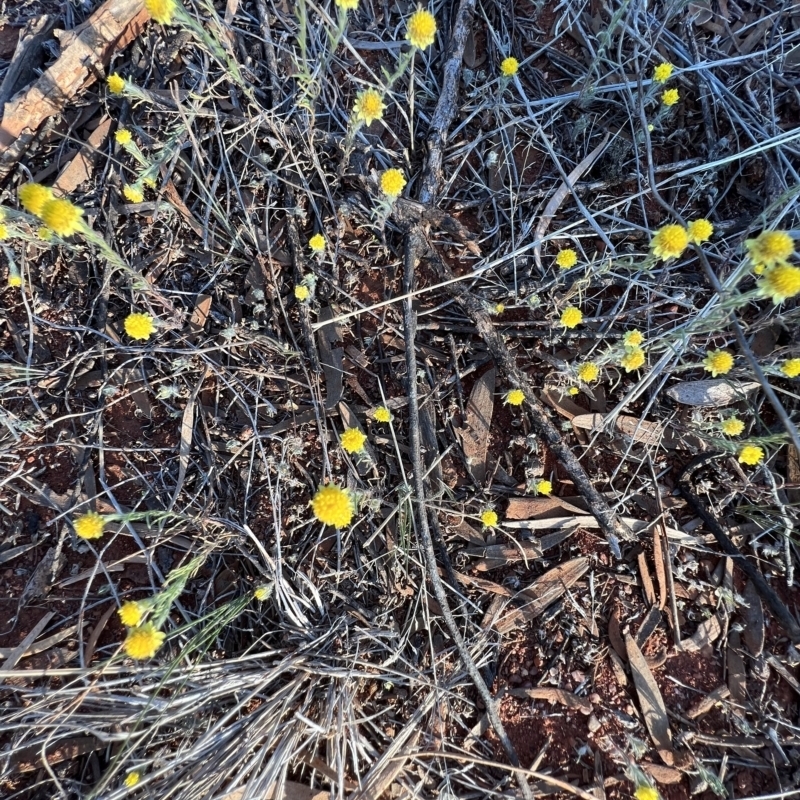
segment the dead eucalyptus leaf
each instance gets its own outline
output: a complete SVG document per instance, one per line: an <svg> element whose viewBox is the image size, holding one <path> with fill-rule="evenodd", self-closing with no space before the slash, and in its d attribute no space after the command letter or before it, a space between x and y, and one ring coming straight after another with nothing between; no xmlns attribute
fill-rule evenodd
<svg viewBox="0 0 800 800"><path fill-rule="evenodd" d="M483 485L485 479L487 466L486 462L489 443L491 422L494 408L494 395L496 380L496 368L490 368L476 382L470 395L466 408L466 426L457 430L466 459L467 467L474 481L479 485Z"/></svg>
<svg viewBox="0 0 800 800"><path fill-rule="evenodd" d="M742 381L717 379L682 382L667 388L667 395L676 402L687 405L701 407L723 407L739 401L746 400L749 394L759 388L759 383L752 381Z"/></svg>
<svg viewBox="0 0 800 800"><path fill-rule="evenodd" d="M758 657L763 651L765 640L765 624L763 608L760 596L754 586L752 581L748 580L743 591L743 596L747 604L740 612L745 622L742 637L746 646L754 657Z"/></svg>
<svg viewBox="0 0 800 800"><path fill-rule="evenodd" d="M686 652L696 652L713 643L720 635L722 631L722 626L717 614L711 617L700 624L693 635L689 638L681 641L681 648Z"/></svg>
<svg viewBox="0 0 800 800"><path fill-rule="evenodd" d="M508 691L509 695L520 698L538 699L561 704L572 710L577 710L586 715L592 714L593 706L591 702L588 698L583 698L565 690L554 687L535 687L533 688L513 688Z"/></svg>
<svg viewBox="0 0 800 800"><path fill-rule="evenodd" d="M635 441L651 446L657 446L664 435L664 426L656 422L651 422L630 416L618 415L614 421L615 431ZM603 431L605 427L605 414L582 414L571 419L573 427L598 432Z"/></svg>

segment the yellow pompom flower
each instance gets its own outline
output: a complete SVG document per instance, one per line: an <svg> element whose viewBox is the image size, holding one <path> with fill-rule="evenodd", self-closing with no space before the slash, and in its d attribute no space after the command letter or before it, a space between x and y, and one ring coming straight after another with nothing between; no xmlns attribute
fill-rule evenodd
<svg viewBox="0 0 800 800"><path fill-rule="evenodd" d="M364 123L369 126L373 121L382 119L385 106L382 96L376 89L368 89L359 93L353 107L353 115L356 120Z"/></svg>
<svg viewBox="0 0 800 800"><path fill-rule="evenodd" d="M8 227L4 223L0 223L0 241L7 239L9 235Z"/></svg>
<svg viewBox="0 0 800 800"><path fill-rule="evenodd" d="M592 362L587 362L580 365L577 369L577 375L579 379L585 383L590 383L596 381L599 375L599 369L597 365Z"/></svg>
<svg viewBox="0 0 800 800"><path fill-rule="evenodd" d="M305 302L310 296L310 292L307 286L300 284L302 285L297 285L294 289L294 295L297 301L301 302Z"/></svg>
<svg viewBox="0 0 800 800"><path fill-rule="evenodd" d="M752 466L758 465L764 458L764 450L760 446L754 445L746 445L739 451L738 460L741 463Z"/></svg>
<svg viewBox="0 0 800 800"><path fill-rule="evenodd" d="M497 525L499 519L497 514L494 510L490 509L486 509L481 513L480 518L484 526L488 527L492 527Z"/></svg>
<svg viewBox="0 0 800 800"><path fill-rule="evenodd" d="M656 257L666 261L671 259L680 257L688 245L689 241L688 232L683 226L676 224L668 224L659 229L652 238L650 245L650 249Z"/></svg>
<svg viewBox="0 0 800 800"><path fill-rule="evenodd" d="M407 29L407 40L415 47L421 49L425 49L434 43L437 28L434 16L428 11L419 6L417 10L413 13L408 22Z"/></svg>
<svg viewBox="0 0 800 800"><path fill-rule="evenodd" d="M343 449L349 453L356 453L363 450L367 437L357 428L346 428L343 432L340 438L340 442Z"/></svg>
<svg viewBox="0 0 800 800"><path fill-rule="evenodd" d="M678 90L673 88L665 91L662 95L662 101L665 107L669 107L673 106L679 102L680 96Z"/></svg>
<svg viewBox="0 0 800 800"><path fill-rule="evenodd" d="M544 479L537 482L535 486L536 492L541 495L547 496L551 494L553 489L552 484L549 480L544 480Z"/></svg>
<svg viewBox="0 0 800 800"><path fill-rule="evenodd" d="M500 69L503 76L508 77L513 77L518 71L519 67L519 63L517 59L513 57L507 57L501 62Z"/></svg>
<svg viewBox="0 0 800 800"><path fill-rule="evenodd" d="M578 261L578 256L576 251L571 248L564 248L558 254L555 260L557 265L562 269L568 269L576 265Z"/></svg>
<svg viewBox="0 0 800 800"><path fill-rule="evenodd" d="M346 11L351 10L356 10L358 6L359 0L335 0L336 6Z"/></svg>
<svg viewBox="0 0 800 800"><path fill-rule="evenodd" d="M170 25L176 12L178 3L174 0L145 0L144 4L151 17L155 22L166 25Z"/></svg>
<svg viewBox="0 0 800 800"><path fill-rule="evenodd" d="M161 646L166 638L165 634L157 629L151 622L130 629L123 645L124 650L128 656L136 660L146 660L152 658Z"/></svg>
<svg viewBox="0 0 800 800"><path fill-rule="evenodd" d="M124 146L131 143L132 139L132 135L131 131L125 128L121 128L115 132L115 140L119 145Z"/></svg>
<svg viewBox="0 0 800 800"><path fill-rule="evenodd" d="M393 198L400 195L406 183L404 176L401 170L395 168L391 168L384 171L381 176L380 183L383 193L389 197Z"/></svg>
<svg viewBox="0 0 800 800"><path fill-rule="evenodd" d="M82 226L81 217L83 213L82 209L65 199L54 198L45 202L41 209L41 219L46 226L59 236L63 238L69 237L80 230Z"/></svg>
<svg viewBox="0 0 800 800"><path fill-rule="evenodd" d="M8 278L7 283L9 287L18 288L22 286L22 279L20 275L16 274L11 274Z"/></svg>
<svg viewBox="0 0 800 800"><path fill-rule="evenodd" d="M699 244L709 240L713 233L713 224L705 218L701 218L690 222L687 227L687 231L689 242Z"/></svg>
<svg viewBox="0 0 800 800"><path fill-rule="evenodd" d="M272 585L261 584L254 591L254 598L260 601L265 601L271 596L273 589Z"/></svg>
<svg viewBox="0 0 800 800"><path fill-rule="evenodd" d="M632 330L625 333L623 337L623 345L626 349L638 347L644 343L644 335L639 330Z"/></svg>
<svg viewBox="0 0 800 800"><path fill-rule="evenodd" d="M793 378L800 376L800 358L792 358L785 361L781 368L781 370L786 377Z"/></svg>
<svg viewBox="0 0 800 800"><path fill-rule="evenodd" d="M107 87L112 94L122 94L125 87L125 80L117 72L112 74L107 77Z"/></svg>
<svg viewBox="0 0 800 800"><path fill-rule="evenodd" d="M144 199L144 193L140 186L133 184L126 184L123 188L123 196L129 201L133 203L141 203Z"/></svg>
<svg viewBox="0 0 800 800"><path fill-rule="evenodd" d="M521 406L525 400L525 396L523 391L519 389L513 389L505 394L505 402L512 406Z"/></svg>
<svg viewBox="0 0 800 800"><path fill-rule="evenodd" d="M645 364L646 358L644 350L640 346L635 346L627 349L625 354L620 360L620 366L628 373L638 370Z"/></svg>
<svg viewBox="0 0 800 800"><path fill-rule="evenodd" d="M761 280L758 285L760 295L771 297L773 303L777 305L790 298L800 293L800 268L794 266L787 263L779 263L766 269Z"/></svg>
<svg viewBox="0 0 800 800"><path fill-rule="evenodd" d="M572 386L567 389L567 395L571 396L575 396L579 394L580 392L579 388L575 386Z"/></svg>
<svg viewBox="0 0 800 800"><path fill-rule="evenodd" d="M125 331L133 340L147 340L155 331L155 323L153 317L145 313L132 313L125 318L124 325Z"/></svg>
<svg viewBox="0 0 800 800"><path fill-rule="evenodd" d="M569 329L575 328L582 321L583 317L581 310L573 306L568 306L561 315L560 321L563 326Z"/></svg>
<svg viewBox="0 0 800 800"><path fill-rule="evenodd" d="M137 771L132 771L125 777L124 782L125 787L132 788L139 783L141 778L141 774Z"/></svg>
<svg viewBox="0 0 800 800"><path fill-rule="evenodd" d="M502 303L496 303L492 309L492 313L498 315L503 314L505 310L505 305Z"/></svg>
<svg viewBox="0 0 800 800"><path fill-rule="evenodd" d="M316 253L320 253L324 251L326 242L324 237L321 233L317 233L310 239L308 243L311 250Z"/></svg>
<svg viewBox="0 0 800 800"><path fill-rule="evenodd" d="M774 231L764 231L756 237L745 241L745 248L754 267L770 267L786 261L795 251L794 242L790 234L785 231L778 230Z"/></svg>
<svg viewBox="0 0 800 800"><path fill-rule="evenodd" d="M661 800L658 790L656 788L642 784L637 787L634 794L635 800Z"/></svg>
<svg viewBox="0 0 800 800"><path fill-rule="evenodd" d="M388 423L392 420L392 415L390 411L387 407L383 406L379 406L373 411L373 416L376 421L380 423Z"/></svg>
<svg viewBox="0 0 800 800"><path fill-rule="evenodd" d="M21 186L18 191L19 201L28 212L40 217L44 204L54 198L51 188L35 183L28 183Z"/></svg>
<svg viewBox="0 0 800 800"><path fill-rule="evenodd" d="M663 84L667 82L672 75L673 71L673 65L667 62L663 62L655 67L653 73L653 79L656 83Z"/></svg>
<svg viewBox="0 0 800 800"><path fill-rule="evenodd" d="M140 603L133 601L126 601L118 610L118 614L122 623L127 627L136 627L140 625L143 619L143 608Z"/></svg>
<svg viewBox="0 0 800 800"><path fill-rule="evenodd" d="M311 503L313 513L317 520L325 524L340 528L350 525L354 512L354 504L348 491L332 484L328 484L319 488Z"/></svg>
<svg viewBox="0 0 800 800"><path fill-rule="evenodd" d="M105 521L103 516L95 512L88 512L73 520L73 525L77 536L88 540L100 538L103 534Z"/></svg>
<svg viewBox="0 0 800 800"><path fill-rule="evenodd" d="M734 357L730 352L722 350L717 350L713 351L707 351L705 359L703 361L704 369L710 373L715 378L719 375L727 374L732 368L734 364Z"/></svg>
<svg viewBox="0 0 800 800"><path fill-rule="evenodd" d="M732 436L738 436L744 431L745 425L743 421L734 416L724 420L720 424L720 429L725 435Z"/></svg>

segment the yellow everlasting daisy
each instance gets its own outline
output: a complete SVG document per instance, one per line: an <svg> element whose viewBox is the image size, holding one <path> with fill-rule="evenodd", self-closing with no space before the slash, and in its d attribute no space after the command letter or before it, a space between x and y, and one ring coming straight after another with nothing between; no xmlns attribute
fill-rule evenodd
<svg viewBox="0 0 800 800"><path fill-rule="evenodd" d="M340 528L350 525L354 512L354 504L348 491L332 484L328 484L319 488L311 503L313 513L317 520L325 524Z"/></svg>
<svg viewBox="0 0 800 800"><path fill-rule="evenodd" d="M73 520L73 526L78 537L89 540L100 538L103 534L105 521L103 516L95 512L88 512Z"/></svg>
<svg viewBox="0 0 800 800"><path fill-rule="evenodd" d="M346 428L343 432L340 438L340 442L343 449L349 453L356 453L363 450L367 437L357 428Z"/></svg>
<svg viewBox="0 0 800 800"><path fill-rule="evenodd" d="M319 233L317 233L310 239L308 243L311 250L317 253L321 253L325 248L325 239L323 235Z"/></svg>
<svg viewBox="0 0 800 800"><path fill-rule="evenodd" d="M271 596L273 587L270 585L266 585L264 584L257 587L254 591L254 598L260 601L265 601Z"/></svg>
<svg viewBox="0 0 800 800"><path fill-rule="evenodd" d="M402 170L391 168L384 171L381 176L380 183L383 193L389 197L393 198L400 195L406 183Z"/></svg>
<svg viewBox="0 0 800 800"><path fill-rule="evenodd" d="M640 346L635 346L627 349L625 354L620 360L620 364L627 373L640 369L645 363L646 359L644 350Z"/></svg>
<svg viewBox="0 0 800 800"><path fill-rule="evenodd" d="M125 128L121 128L115 132L115 140L119 145L124 146L131 143L132 139L132 134L130 130Z"/></svg>
<svg viewBox="0 0 800 800"><path fill-rule="evenodd" d="M382 119L385 106L382 96L376 89L368 89L358 94L353 109L353 115L356 120L364 123L369 126L373 121Z"/></svg>
<svg viewBox="0 0 800 800"><path fill-rule="evenodd" d="M383 423L387 423L391 421L392 417L390 410L384 406L379 406L374 410L373 415L374 419L378 422Z"/></svg>
<svg viewBox="0 0 800 800"><path fill-rule="evenodd" d="M582 322L583 316L581 310L573 306L568 306L561 315L560 321L563 326L570 329L575 327Z"/></svg>
<svg viewBox="0 0 800 800"><path fill-rule="evenodd" d="M794 266L787 263L778 263L766 269L761 280L758 285L759 293L765 296L769 296L776 305L800 293L800 268Z"/></svg>
<svg viewBox="0 0 800 800"><path fill-rule="evenodd" d="M30 213L40 217L43 205L54 197L51 189L40 184L34 183L28 183L21 186L18 191L18 195L20 202L26 210Z"/></svg>
<svg viewBox="0 0 800 800"><path fill-rule="evenodd" d="M644 341L644 336L640 331L636 330L626 331L623 337L623 345L626 349L629 348L639 347Z"/></svg>
<svg viewBox="0 0 800 800"><path fill-rule="evenodd" d="M144 609L137 601L126 601L118 610L118 614L123 624L127 627L138 627L142 621Z"/></svg>
<svg viewBox="0 0 800 800"><path fill-rule="evenodd" d="M751 261L755 267L770 267L786 261L795 251L794 242L790 234L785 231L777 230L775 231L764 231L756 237L745 241L745 247Z"/></svg>
<svg viewBox="0 0 800 800"><path fill-rule="evenodd" d="M22 279L20 275L16 274L11 274L8 278L7 283L9 287L18 288L22 286Z"/></svg>
<svg viewBox="0 0 800 800"><path fill-rule="evenodd" d="M688 238L690 243L700 244L710 239L713 233L713 224L707 219L702 218L689 222L687 229Z"/></svg>
<svg viewBox="0 0 800 800"><path fill-rule="evenodd" d="M752 466L758 465L764 458L764 450L760 446L754 445L746 445L739 451L738 460L741 463Z"/></svg>
<svg viewBox="0 0 800 800"><path fill-rule="evenodd" d="M650 249L656 257L666 261L671 259L680 257L688 245L689 241L688 231L682 226L677 224L668 224L657 230L650 244Z"/></svg>
<svg viewBox="0 0 800 800"><path fill-rule="evenodd" d="M407 39L413 46L421 49L425 49L434 43L437 28L434 16L428 11L419 6L417 10L413 13L408 22L407 29Z"/></svg>
<svg viewBox="0 0 800 800"><path fill-rule="evenodd" d="M124 782L125 787L132 788L140 782L141 776L138 771L132 771L125 777Z"/></svg>
<svg viewBox="0 0 800 800"><path fill-rule="evenodd" d="M133 203L143 203L144 195L142 188L135 184L126 184L123 188L123 194L127 200Z"/></svg>
<svg viewBox="0 0 800 800"><path fill-rule="evenodd" d="M511 389L505 396L505 402L512 406L518 406L522 405L525 399L525 396L523 391L519 389Z"/></svg>
<svg viewBox="0 0 800 800"><path fill-rule="evenodd" d="M45 225L59 236L63 238L69 237L80 230L82 226L81 217L83 213L82 209L65 199L55 198L46 201L42 207L40 216Z"/></svg>
<svg viewBox="0 0 800 800"><path fill-rule="evenodd" d="M145 0L144 4L148 12L153 20L161 24L167 25L171 24L177 9L178 3L174 0Z"/></svg>
<svg viewBox="0 0 800 800"><path fill-rule="evenodd" d="M577 375L580 380L586 383L590 383L596 381L599 375L599 369L597 365L592 362L587 362L580 365L577 369Z"/></svg>
<svg viewBox="0 0 800 800"><path fill-rule="evenodd" d="M722 350L716 350L714 351L707 351L705 359L703 361L704 369L711 373L712 377L727 374L732 368L734 364L734 357L730 352Z"/></svg>
<svg viewBox="0 0 800 800"><path fill-rule="evenodd" d="M673 73L673 65L667 62L663 62L655 67L653 73L653 80L657 83L663 84L667 82Z"/></svg>
<svg viewBox="0 0 800 800"><path fill-rule="evenodd" d="M738 436L744 431L745 425L743 421L734 416L724 420L720 424L720 429L725 435L732 436Z"/></svg>
<svg viewBox="0 0 800 800"><path fill-rule="evenodd" d="M9 235L8 227L4 223L0 223L0 241L7 239Z"/></svg>
<svg viewBox="0 0 800 800"><path fill-rule="evenodd" d="M568 269L576 265L578 261L578 254L573 248L564 248L558 254L555 260L557 265L562 269Z"/></svg>
<svg viewBox="0 0 800 800"><path fill-rule="evenodd" d="M800 376L800 358L792 358L785 361L780 370L789 378L794 378Z"/></svg>
<svg viewBox="0 0 800 800"><path fill-rule="evenodd" d="M484 526L488 527L492 527L497 525L499 519L497 514L494 510L490 509L486 509L481 513L480 518Z"/></svg>
<svg viewBox="0 0 800 800"><path fill-rule="evenodd" d="M535 486L536 492L541 495L547 496L551 494L553 489L552 484L549 480L544 480L544 479L537 482Z"/></svg>
<svg viewBox="0 0 800 800"><path fill-rule="evenodd" d="M123 648L127 655L136 660L146 660L152 658L164 642L165 634L157 629L151 622L130 629L124 643Z"/></svg>
<svg viewBox="0 0 800 800"><path fill-rule="evenodd" d="M635 800L661 800L659 793L654 787L642 784L637 787L634 794Z"/></svg>
<svg viewBox="0 0 800 800"><path fill-rule="evenodd" d="M663 93L661 98L663 103L665 107L670 107L678 103L680 98L678 90L673 88L667 90Z"/></svg>
<svg viewBox="0 0 800 800"><path fill-rule="evenodd" d="M155 331L155 323L153 317L145 313L132 313L125 318L124 325L125 331L133 340L147 340Z"/></svg>
<svg viewBox="0 0 800 800"><path fill-rule="evenodd" d="M519 68L519 63L517 59L513 57L507 57L501 62L500 69L502 74L506 77L513 77L517 72Z"/></svg>
<svg viewBox="0 0 800 800"><path fill-rule="evenodd" d="M125 87L125 81L118 73L110 74L107 79L107 86L110 92L114 94L122 94Z"/></svg>
<svg viewBox="0 0 800 800"><path fill-rule="evenodd" d="M294 290L294 295L296 299L300 302L304 302L310 297L310 292L307 286L301 284L296 286Z"/></svg>
<svg viewBox="0 0 800 800"><path fill-rule="evenodd" d="M575 386L572 386L567 389L567 395L572 396L577 396L580 392L579 388Z"/></svg>
<svg viewBox="0 0 800 800"><path fill-rule="evenodd" d="M358 7L359 0L335 0L336 6L347 11L350 10L356 10Z"/></svg>

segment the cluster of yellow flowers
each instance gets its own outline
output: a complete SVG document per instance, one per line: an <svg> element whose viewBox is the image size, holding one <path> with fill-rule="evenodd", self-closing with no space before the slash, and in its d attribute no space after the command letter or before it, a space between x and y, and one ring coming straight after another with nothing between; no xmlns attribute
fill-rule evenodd
<svg viewBox="0 0 800 800"><path fill-rule="evenodd" d="M667 62L662 62L654 68L653 75L653 79L654 83L662 85L666 83L672 75L674 70L673 65ZM674 105L679 101L680 97L678 90L673 88L665 90L661 95L662 103L668 108Z"/></svg>
<svg viewBox="0 0 800 800"><path fill-rule="evenodd" d="M20 187L18 193L20 202L27 211L40 219L48 232L52 232L64 239L84 229L84 224L82 218L83 210L66 199L56 197L50 188L36 183L27 183Z"/></svg>
<svg viewBox="0 0 800 800"><path fill-rule="evenodd" d="M755 238L746 240L745 247L754 272L762 277L757 287L760 294L771 298L776 305L800 293L800 268L789 263L789 259L795 255L794 239L787 231L774 230L776 231L764 231Z"/></svg>
<svg viewBox="0 0 800 800"><path fill-rule="evenodd" d="M713 233L713 224L708 220L702 218L689 223L687 227L676 224L667 224L655 232L650 244L650 249L655 257L665 261L680 257L686 249L690 243L699 245L709 240Z"/></svg>
<svg viewBox="0 0 800 800"><path fill-rule="evenodd" d="M644 342L644 336L639 330L632 330L625 333L623 337L623 342L624 354L620 360L620 366L628 373L638 370L645 364L646 360L645 349L641 346Z"/></svg>

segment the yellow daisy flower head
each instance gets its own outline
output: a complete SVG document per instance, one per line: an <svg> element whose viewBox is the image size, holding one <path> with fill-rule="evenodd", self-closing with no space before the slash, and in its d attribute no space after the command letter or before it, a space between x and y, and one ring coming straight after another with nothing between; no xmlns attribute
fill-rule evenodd
<svg viewBox="0 0 800 800"><path fill-rule="evenodd" d="M555 262L562 269L568 269L576 265L578 261L578 253L572 248L565 248L560 251L556 257Z"/></svg>
<svg viewBox="0 0 800 800"><path fill-rule="evenodd" d="M346 11L352 10L356 10L358 7L359 0L335 0L335 5L340 8Z"/></svg>
<svg viewBox="0 0 800 800"><path fill-rule="evenodd" d="M662 95L662 101L665 107L669 107L673 106L679 102L680 96L678 90L673 88L665 91Z"/></svg>
<svg viewBox="0 0 800 800"><path fill-rule="evenodd" d="M308 243L311 250L316 253L320 253L324 251L326 242L324 237L321 233L317 233L310 239Z"/></svg>
<svg viewBox="0 0 800 800"><path fill-rule="evenodd" d="M537 482L535 486L536 492L541 495L548 496L552 494L553 488L552 483L548 480L543 479Z"/></svg>
<svg viewBox="0 0 800 800"><path fill-rule="evenodd" d="M158 23L165 25L171 24L178 7L177 0L145 0L144 3L147 10L153 20Z"/></svg>
<svg viewBox="0 0 800 800"><path fill-rule="evenodd" d="M490 509L485 509L480 516L481 521L485 527L492 527L497 525L499 520L498 514L494 510Z"/></svg>
<svg viewBox="0 0 800 800"><path fill-rule="evenodd" d="M383 406L379 406L373 411L373 416L376 421L380 423L388 423L392 420L392 415L390 411L387 407Z"/></svg>
<svg viewBox="0 0 800 800"><path fill-rule="evenodd" d="M8 227L4 223L0 223L0 241L7 239L9 235Z"/></svg>
<svg viewBox="0 0 800 800"><path fill-rule="evenodd" d="M503 76L508 77L513 77L518 72L519 66L519 61L515 58L510 56L502 60L500 65L500 69Z"/></svg>
<svg viewBox="0 0 800 800"><path fill-rule="evenodd" d="M407 25L407 40L415 47L421 49L425 49L434 43L437 27L434 15L419 5L417 9L411 16Z"/></svg>
<svg viewBox="0 0 800 800"><path fill-rule="evenodd" d="M689 241L688 231L682 226L677 224L668 224L657 230L650 243L650 248L654 255L664 261L680 257L688 245Z"/></svg>
<svg viewBox="0 0 800 800"><path fill-rule="evenodd" d="M758 285L760 295L771 297L773 303L777 305L790 298L800 293L800 268L794 266L787 263L778 263L773 266L768 267L764 272L761 280Z"/></svg>
<svg viewBox="0 0 800 800"><path fill-rule="evenodd" d="M599 376L599 368L594 362L587 362L580 365L577 369L577 375L579 379L585 383L590 383L596 381Z"/></svg>
<svg viewBox="0 0 800 800"><path fill-rule="evenodd" d="M506 403L512 406L521 406L525 400L525 396L523 391L519 389L513 389L505 394L505 403Z"/></svg>
<svg viewBox="0 0 800 800"><path fill-rule="evenodd" d="M132 139L132 134L130 130L125 128L121 128L116 131L115 136L115 140L119 145L124 146L131 143Z"/></svg>
<svg viewBox="0 0 800 800"><path fill-rule="evenodd" d="M45 225L60 237L65 238L74 234L82 228L82 209L65 199L55 198L45 202L41 209L41 218Z"/></svg>
<svg viewBox="0 0 800 800"><path fill-rule="evenodd" d="M737 417L733 416L723 420L720 424L720 429L726 436L739 436L744 430L745 426L744 422Z"/></svg>
<svg viewBox="0 0 800 800"><path fill-rule="evenodd" d="M672 64L664 61L655 67L653 73L653 80L657 83L663 84L667 82L672 75L674 69Z"/></svg>
<svg viewBox="0 0 800 800"><path fill-rule="evenodd" d="M130 629L122 648L128 656L136 660L146 660L152 658L162 645L166 637L164 633L160 631L150 622Z"/></svg>
<svg viewBox="0 0 800 800"><path fill-rule="evenodd" d="M22 279L20 275L16 274L11 274L8 278L7 283L9 287L18 288L22 286Z"/></svg>
<svg viewBox="0 0 800 800"><path fill-rule="evenodd" d="M638 370L645 364L646 358L644 350L640 346L635 346L627 349L625 354L620 360L620 366L628 373Z"/></svg>
<svg viewBox="0 0 800 800"><path fill-rule="evenodd" d="M656 788L642 784L637 787L634 794L635 800L661 800L659 792Z"/></svg>
<svg viewBox="0 0 800 800"><path fill-rule="evenodd" d="M342 448L349 453L356 453L363 450L367 437L357 428L346 428L341 435L340 440Z"/></svg>
<svg viewBox="0 0 800 800"><path fill-rule="evenodd" d="M389 197L393 198L399 196L407 182L401 170L395 168L391 168L384 171L381 176L380 183L383 193Z"/></svg>
<svg viewBox="0 0 800 800"><path fill-rule="evenodd" d="M156 328L153 317L145 313L132 313L127 316L124 322L124 327L127 334L134 340L147 340L154 332Z"/></svg>
<svg viewBox="0 0 800 800"><path fill-rule="evenodd" d="M492 313L498 315L503 314L505 310L505 305L502 303L496 303L492 309Z"/></svg>
<svg viewBox="0 0 800 800"><path fill-rule="evenodd" d="M127 627L136 627L140 625L143 619L144 613L144 609L142 605L135 601L126 601L118 610L118 614L123 624Z"/></svg>
<svg viewBox="0 0 800 800"><path fill-rule="evenodd" d="M19 200L23 207L30 213L40 217L43 205L54 197L51 189L40 184L34 183L26 183L19 188L18 193Z"/></svg>
<svg viewBox="0 0 800 800"><path fill-rule="evenodd" d="M140 782L141 778L141 774L137 771L132 771L125 777L124 782L124 786L128 788L132 788Z"/></svg>
<svg viewBox="0 0 800 800"><path fill-rule="evenodd" d="M122 94L125 87L125 80L117 73L110 74L107 79L107 86L109 91L113 94Z"/></svg>
<svg viewBox="0 0 800 800"><path fill-rule="evenodd" d="M704 369L710 373L715 378L719 375L727 374L732 368L734 364L734 357L730 352L723 350L717 350L713 351L707 351L705 359L703 361Z"/></svg>
<svg viewBox="0 0 800 800"><path fill-rule="evenodd" d="M262 601L266 600L271 596L273 588L271 585L262 584L254 590L254 596L256 600Z"/></svg>
<svg viewBox="0 0 800 800"><path fill-rule="evenodd" d="M710 239L713 233L713 224L705 218L701 218L690 222L687 227L687 231L689 242L696 244L701 244Z"/></svg>
<svg viewBox="0 0 800 800"><path fill-rule="evenodd" d="M373 121L382 119L385 106L382 96L376 89L368 89L359 93L353 107L353 115L356 120L364 123L369 126Z"/></svg>
<svg viewBox="0 0 800 800"><path fill-rule="evenodd" d="M786 377L793 378L800 376L800 358L792 358L785 361L781 367L781 370Z"/></svg>
<svg viewBox="0 0 800 800"><path fill-rule="evenodd" d="M350 524L354 513L354 504L349 492L333 484L329 484L319 488L311 503L313 513L317 520L325 524L340 528L345 527Z"/></svg>
<svg viewBox="0 0 800 800"><path fill-rule="evenodd" d="M100 538L103 534L105 521L103 516L95 512L88 512L73 520L73 526L78 537L89 540Z"/></svg>
<svg viewBox="0 0 800 800"><path fill-rule="evenodd" d="M756 237L745 241L745 247L749 257L755 267L770 267L786 261L795 251L794 242L789 232L778 230L773 231L764 231Z"/></svg>
<svg viewBox="0 0 800 800"><path fill-rule="evenodd" d="M570 329L574 328L581 323L583 316L581 310L573 306L568 306L563 312L560 319L562 325L567 328Z"/></svg>
<svg viewBox="0 0 800 800"><path fill-rule="evenodd" d="M310 291L307 286L301 284L294 287L294 295L297 301L304 302L308 299L310 295Z"/></svg>
<svg viewBox="0 0 800 800"><path fill-rule="evenodd" d="M625 333L623 337L623 345L626 349L631 348L638 347L644 343L644 335L639 330L630 330Z"/></svg>
<svg viewBox="0 0 800 800"><path fill-rule="evenodd" d="M580 393L580 389L576 386L572 386L567 389L567 395L571 396L575 396L579 394Z"/></svg>
<svg viewBox="0 0 800 800"><path fill-rule="evenodd" d="M133 203L142 203L144 199L144 194L142 188L135 184L126 184L123 188L123 196L129 201Z"/></svg>
<svg viewBox="0 0 800 800"><path fill-rule="evenodd" d="M739 451L738 460L741 463L752 466L756 466L763 461L765 453L762 447L755 445L746 445Z"/></svg>

